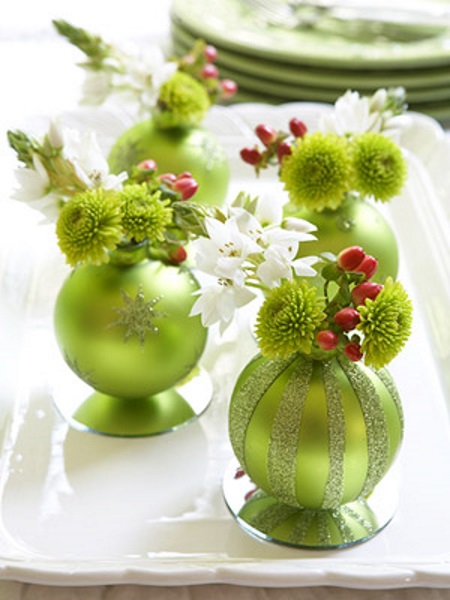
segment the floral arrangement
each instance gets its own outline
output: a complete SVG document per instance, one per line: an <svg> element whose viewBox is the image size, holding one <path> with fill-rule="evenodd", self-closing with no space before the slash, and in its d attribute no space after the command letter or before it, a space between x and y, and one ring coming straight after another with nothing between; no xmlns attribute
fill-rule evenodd
<svg viewBox="0 0 450 600"><path fill-rule="evenodd" d="M129 175L125 173L114 175L109 172L108 165L93 132L80 133L76 130L63 127L53 120L41 141L21 131L8 131L9 144L16 152L21 166L15 171L19 186L13 195L15 199L24 201L44 215L47 221L56 222L56 232L60 248L66 257L68 264L74 266L80 263L100 264L109 260L110 253L121 246L146 245L147 254L168 262L179 263L186 259L184 247L190 233L176 223L177 215L181 210L177 206L195 195L199 185L189 172L179 174L169 173L158 174L155 160L146 160L136 166Z"/></svg>
<svg viewBox="0 0 450 600"><path fill-rule="evenodd" d="M316 227L307 221L296 218L283 218L281 202L267 202L262 199L253 199L247 195L241 193L227 211L217 211L215 216L205 216L202 225L202 235L192 242L192 247L198 269L211 277L211 281L202 287L199 297L193 307L192 314L201 314L203 324L208 327L218 322L222 333L232 321L237 308L241 308L279 284L284 280L290 280L295 277L312 276L317 274L312 265L317 261L316 257L298 257L300 243L315 239L313 234Z"/></svg>
<svg viewBox="0 0 450 600"><path fill-rule="evenodd" d="M298 258L299 244L314 239L314 227L309 222L291 217L283 219L279 205L278 215L273 214L267 218L267 204L242 195L240 206L234 206L225 221L208 217L204 221L205 237L200 237L193 242L198 268L214 277L213 282L203 287L191 313L201 315L203 324L208 327L219 321L222 331L228 326L237 310L254 299L258 289L263 295L263 301L257 314L255 332L261 353L271 359L284 358L293 353L300 352L313 358L322 359L341 352L354 362L364 359L365 363L378 369L390 362L402 349L411 332L412 318L412 304L402 284L388 277L383 285L371 280L377 269L377 260L357 246L344 249L337 257L327 253L317 257Z"/></svg>
<svg viewBox="0 0 450 600"><path fill-rule="evenodd" d="M406 108L403 89L386 90L381 88L371 97L361 96L356 92L349 91L337 100L331 112L322 114L316 131L310 132L304 122L297 118L292 118L289 123L289 132L279 131L267 124L260 124L254 129L258 139L264 146L243 147L240 154L243 161L253 166L258 175L262 169L277 166L279 170L279 178L288 194L291 205L304 207L317 211L337 208L346 200L356 197L371 197L378 201L387 202L400 193L405 182L407 171L406 162L401 149L395 140L402 128Z"/></svg>
<svg viewBox="0 0 450 600"><path fill-rule="evenodd" d="M150 159L136 165L130 174L111 175L94 134L77 132L52 121L46 134L39 140L20 131L8 132L9 141L21 164L16 173L20 186L14 197L28 202L56 224L57 243L72 267L82 263L101 264L108 261L115 249L144 247L145 256L171 264L181 264L187 257L186 245L190 243L198 269L211 278L198 290L190 315L200 315L205 328L218 324L222 333L230 324L237 311L257 298L263 299L256 318L255 333L261 353L274 360L299 352L314 358L325 358L341 352L353 361L361 360L378 369L391 361L403 347L411 333L412 305L403 286L389 278L382 284L372 280L377 270L377 260L357 246L344 249L337 255L305 256L299 245L315 240L315 225L302 219L284 216L281 199L257 199L242 192L227 208L199 205L194 200L198 185L190 173L157 173L157 165ZM320 164L325 155L339 175L327 185L330 193L326 196L321 183L321 197L333 197L335 202L356 181L370 182L371 189L392 190L404 173L401 151L380 130L395 120L372 116L370 122L377 123L377 131L340 135L329 133L308 134L300 121L292 121L291 129L297 136L290 153L284 153L283 168L311 142L313 164ZM258 130L266 149L256 167L264 168L287 142L287 137L264 126ZM387 179L372 166L364 171L368 153L383 157L389 165ZM364 175L355 173L360 161ZM291 166L287 166L284 178L288 178Z"/></svg>
<svg viewBox="0 0 450 600"><path fill-rule="evenodd" d="M86 72L82 103L100 106L110 96L121 97L137 103L141 115L151 114L161 127L175 127L181 125L195 125L201 123L210 107L217 102L230 99L237 91L237 84L229 79L221 79L216 63L217 51L215 47L201 40L197 40L192 49L184 56L166 60L159 46L146 48L142 51L133 50L125 51L82 28L76 27L63 20L54 20L53 24L58 32L84 53L86 60L80 65Z"/></svg>

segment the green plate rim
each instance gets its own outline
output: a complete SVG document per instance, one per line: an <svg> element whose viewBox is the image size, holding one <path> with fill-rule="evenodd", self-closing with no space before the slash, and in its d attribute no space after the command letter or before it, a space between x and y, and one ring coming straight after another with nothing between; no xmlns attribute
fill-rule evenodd
<svg viewBox="0 0 450 600"><path fill-rule="evenodd" d="M208 37L210 42L221 47L239 52L246 56L260 56L289 63L333 67L338 66L357 69L404 68L406 64L412 67L450 64L450 51L449 36L440 36L412 44L387 43L383 49L379 43L375 52L373 44L346 44L338 43L339 36L328 36L329 44L323 44L326 37L322 32L320 42L316 30L303 31L273 28L266 28L264 37L261 33L262 25L257 26L245 12L244 4L235 0L173 0L170 12L171 18L196 37ZM323 54L324 47L328 47L329 53ZM226 22L221 18L226 14ZM272 51L271 46L278 48Z"/></svg>
<svg viewBox="0 0 450 600"><path fill-rule="evenodd" d="M263 77L269 77L277 81L296 84L306 84L318 85L325 77L329 88L338 90L342 89L344 80L347 88L357 88L362 91L382 87L402 86L411 89L418 89L428 87L432 85L450 85L450 65L446 66L444 71L441 67L432 67L418 71L410 68L387 72L370 70L341 70L325 68L315 69L309 65L289 65L257 57L250 58L233 52L229 49L218 47L219 52L217 62L219 68L234 70L238 64L240 72ZM180 53L188 52L197 38L172 20L171 27L171 35Z"/></svg>

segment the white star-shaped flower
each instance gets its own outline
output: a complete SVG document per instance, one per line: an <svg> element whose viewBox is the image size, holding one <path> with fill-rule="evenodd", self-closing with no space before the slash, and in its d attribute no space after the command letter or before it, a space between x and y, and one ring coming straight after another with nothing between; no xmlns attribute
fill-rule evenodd
<svg viewBox="0 0 450 600"><path fill-rule="evenodd" d="M259 246L248 236L239 231L235 220L229 218L225 223L210 217L206 217L205 226L209 237L201 238L193 242L198 267L206 273L235 282L242 285L244 277L242 266L251 253L260 251Z"/></svg>
<svg viewBox="0 0 450 600"><path fill-rule="evenodd" d="M192 316L200 314L202 323L205 327L209 327L215 323L219 323L222 333L233 319L237 308L240 308L252 301L257 295L246 287L233 284L231 281L221 280L215 282L205 286L200 290L199 295L191 310L190 315Z"/></svg>
<svg viewBox="0 0 450 600"><path fill-rule="evenodd" d="M79 179L89 188L94 188L102 186L106 189L117 190L121 190L123 181L128 178L125 172L118 175L110 174L107 161L100 148L95 132L91 131L80 133L79 131L66 128L62 130L62 137L64 142L63 149L63 155L65 159L71 162Z"/></svg>
<svg viewBox="0 0 450 600"><path fill-rule="evenodd" d="M56 194L49 192L50 182L47 172L40 159L35 154L33 157L33 168L26 168L22 167L15 170L15 176L18 186L11 195L13 199L29 203L35 209L42 213L48 221L52 222L57 219L59 212L59 198Z"/></svg>
<svg viewBox="0 0 450 600"><path fill-rule="evenodd" d="M293 276L293 272L298 276L315 276L316 272L311 265L318 261L316 257L300 258L295 258L297 254L298 246L294 245L288 246L279 244L275 244L268 247L264 253L264 261L257 267L257 275L265 285L271 288L278 286L283 279L291 280Z"/></svg>
<svg viewBox="0 0 450 600"><path fill-rule="evenodd" d="M381 112L377 110L371 113L370 99L367 97L361 97L358 92L351 91L349 90L336 101L333 112L321 115L319 122L319 129L326 133L334 133L340 136L359 134L370 131L380 131L382 122Z"/></svg>

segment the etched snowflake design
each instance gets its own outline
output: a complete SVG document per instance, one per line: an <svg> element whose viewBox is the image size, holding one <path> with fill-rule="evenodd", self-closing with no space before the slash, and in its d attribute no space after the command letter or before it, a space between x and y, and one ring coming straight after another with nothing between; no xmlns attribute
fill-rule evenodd
<svg viewBox="0 0 450 600"><path fill-rule="evenodd" d="M213 170L217 163L223 158L221 150L217 146L217 145L210 140L204 138L200 145L205 162L205 167L208 172Z"/></svg>
<svg viewBox="0 0 450 600"><path fill-rule="evenodd" d="M86 383L92 387L95 387L96 381L93 375L94 371L92 369L88 370L84 370L80 367L76 358L70 358L68 354L65 351L64 356L65 360L68 365L75 374Z"/></svg>
<svg viewBox="0 0 450 600"><path fill-rule="evenodd" d="M161 300L162 296L159 296L149 301L145 300L143 290L140 285L135 298L132 298L125 290L121 289L122 298L124 303L123 307L115 307L113 310L119 314L119 318L108 326L110 327L121 326L125 327L125 333L124 342L128 341L135 334L139 339L141 346L145 345L145 338L148 332L158 335L159 331L158 327L154 323L154 318L167 317L167 315L155 310L154 306Z"/></svg>

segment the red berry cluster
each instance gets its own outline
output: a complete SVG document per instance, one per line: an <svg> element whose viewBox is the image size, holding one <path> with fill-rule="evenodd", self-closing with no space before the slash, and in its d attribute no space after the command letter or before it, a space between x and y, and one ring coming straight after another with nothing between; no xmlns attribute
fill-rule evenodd
<svg viewBox="0 0 450 600"><path fill-rule="evenodd" d="M187 200L194 196L198 189L199 185L190 172L184 172L176 176L174 173L166 173L158 176L158 179L168 187L174 191L179 193L182 200Z"/></svg>
<svg viewBox="0 0 450 600"><path fill-rule="evenodd" d="M317 344L321 350L328 351L336 350L340 345L345 355L352 361L359 361L363 356L359 337L356 333L352 333L360 322L360 314L356 307L365 304L367 299L374 300L383 288L383 285L369 280L377 271L378 261L373 256L369 255L359 246L352 246L343 250L338 254L336 262L332 266L328 264L322 272L326 279L336 281L340 287L340 292L345 287L347 293L337 295L337 298L349 298L348 305L342 305L339 299L330 302L327 309L329 319L327 329L321 330L316 337Z"/></svg>
<svg viewBox="0 0 450 600"><path fill-rule="evenodd" d="M185 171L178 175L170 172L161 174L157 174L157 164L155 160L151 159L147 159L142 161L131 170L127 183L143 184L147 184L150 190L155 191L160 190L163 199L169 198L171 202L176 202L189 200L197 192L199 185L190 172ZM187 236L180 235L178 236L172 236L156 247L152 246L149 250L149 256L157 260L173 265L177 265L183 262L187 259L187 253L183 244L187 241Z"/></svg>
<svg viewBox="0 0 450 600"><path fill-rule="evenodd" d="M213 103L219 100L227 100L234 96L238 88L236 82L230 79L221 79L219 69L215 63L218 57L218 52L215 46L211 45L199 40L194 46L189 53L184 56L178 61L180 70L186 72L199 81L204 85Z"/></svg>
<svg viewBox="0 0 450 600"><path fill-rule="evenodd" d="M190 172L184 172L178 175L172 173L156 174L157 170L157 163L152 159L147 159L140 162L130 178L137 183L145 182L150 183L153 181L162 183L168 189L178 193L182 201L192 198L198 189L199 185Z"/></svg>
<svg viewBox="0 0 450 600"><path fill-rule="evenodd" d="M255 129L256 135L263 145L263 149L257 145L253 147L245 147L240 151L240 155L243 161L253 166L257 172L267 167L272 164L281 164L284 157L291 154L291 148L293 141L290 137L297 138L303 137L307 132L307 127L304 122L296 118L292 118L289 122L289 133L282 131L278 131L269 125L263 124L258 125Z"/></svg>

